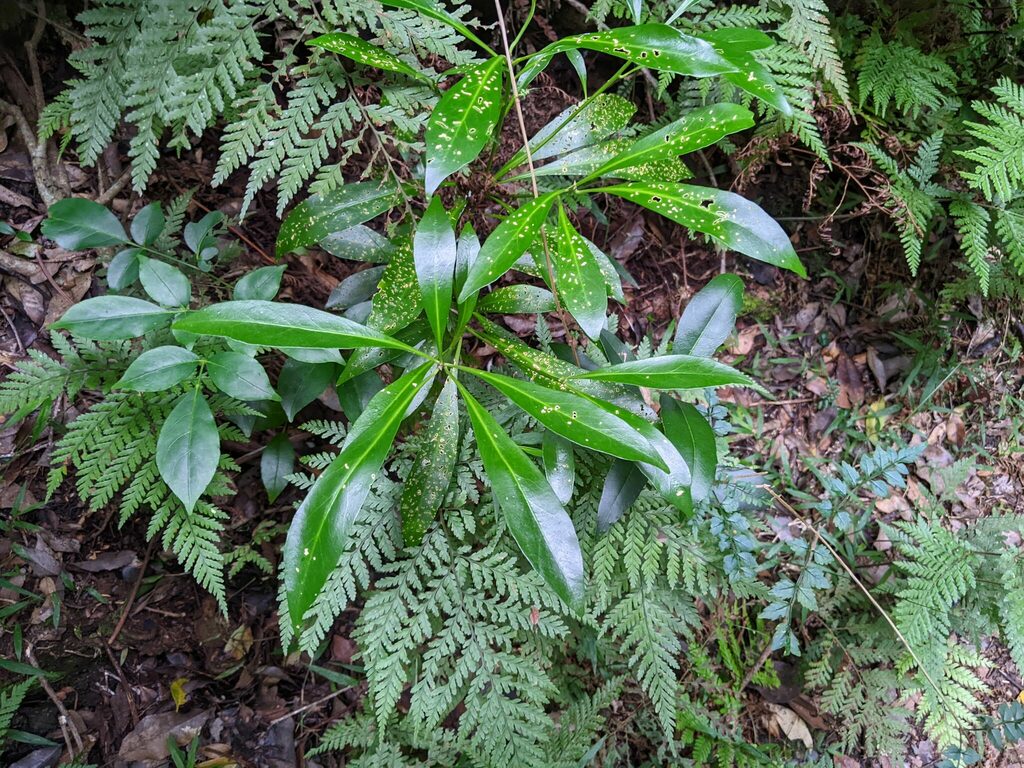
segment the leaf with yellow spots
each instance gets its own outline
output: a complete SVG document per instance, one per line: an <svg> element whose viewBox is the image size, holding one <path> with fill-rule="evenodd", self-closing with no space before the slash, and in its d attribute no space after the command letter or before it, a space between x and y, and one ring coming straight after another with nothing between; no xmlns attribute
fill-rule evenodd
<svg viewBox="0 0 1024 768"><path fill-rule="evenodd" d="M404 544L409 547L419 545L427 528L436 515L451 481L456 459L459 439L459 422L457 392L456 384L450 378L445 384L437 398L420 444L420 449L405 481L400 504L400 516Z"/></svg>
<svg viewBox="0 0 1024 768"><path fill-rule="evenodd" d="M417 277L412 245L407 239L400 244L385 268L372 301L372 308L366 325L386 333L393 333L407 326L420 315L422 308L422 301Z"/></svg>
<svg viewBox="0 0 1024 768"><path fill-rule="evenodd" d="M390 210L399 202L401 191L396 184L388 182L363 182L343 185L323 195L313 195L295 206L282 222L275 248L278 256L315 244L334 233L343 231L372 219Z"/></svg>
<svg viewBox="0 0 1024 768"><path fill-rule="evenodd" d="M597 260L585 240L575 229L569 220L564 207L559 205L558 246L552 254L556 283L554 287L569 312L590 339L596 339L606 324L607 296L604 276Z"/></svg>
<svg viewBox="0 0 1024 768"><path fill-rule="evenodd" d="M514 314L518 313L529 314L550 312L556 310L553 294L545 288L526 284L517 284L496 289L482 298L478 306L479 311L491 314Z"/></svg>
<svg viewBox="0 0 1024 768"><path fill-rule="evenodd" d="M636 203L688 228L709 235L726 247L748 256L794 272L806 278L806 272L787 236L778 223L754 203L737 194L715 189L676 183L652 182L635 182L589 190L613 194Z"/></svg>
<svg viewBox="0 0 1024 768"><path fill-rule="evenodd" d="M529 201L513 212L491 233L470 267L459 297L460 302L466 301L471 295L504 275L533 244L537 238L553 202L559 195L560 191L553 191Z"/></svg>
<svg viewBox="0 0 1024 768"><path fill-rule="evenodd" d="M316 481L296 512L288 532L283 552L283 578L289 617L295 636L301 635L305 618L345 549L350 531L389 452L399 428L411 403L435 369L428 363L404 375L375 395L350 429L338 455Z"/></svg>
<svg viewBox="0 0 1024 768"><path fill-rule="evenodd" d="M691 111L681 118L641 138L615 157L600 166L578 183L583 184L600 177L613 174L618 170L672 159L710 145L731 134L751 127L754 122L752 113L744 107L734 104L723 103Z"/></svg>
<svg viewBox="0 0 1024 768"><path fill-rule="evenodd" d="M716 51L736 67L738 71L723 74L724 79L744 91L754 96L788 116L792 115L793 111L783 92L767 68L752 55L752 51L770 47L773 43L772 39L759 30L738 28L724 28L705 33L704 38L714 46Z"/></svg>
<svg viewBox="0 0 1024 768"><path fill-rule="evenodd" d="M572 609L579 610L582 606L585 589L585 578L580 544L571 519L554 493L540 469L504 431L491 415L465 389L459 386L471 420L484 468L491 483L494 501L504 517L509 530L525 557L557 595Z"/></svg>
<svg viewBox="0 0 1024 768"><path fill-rule="evenodd" d="M362 64L379 69L400 73L416 78L426 78L425 74L415 69L387 51L354 35L341 32L335 32L322 35L308 41L308 45L320 48L345 57Z"/></svg>
<svg viewBox="0 0 1024 768"><path fill-rule="evenodd" d="M540 385L533 382L475 369L466 369L504 394L511 401L549 430L585 448L628 460L650 462L664 469L668 468L647 440L614 412L622 410L609 403L604 403L602 407L591 400L573 392Z"/></svg>
<svg viewBox="0 0 1024 768"><path fill-rule="evenodd" d="M503 74L503 59L496 57L468 70L462 78L445 92L430 116L425 133L426 157L425 187L430 196L447 177L465 167L475 160L491 138L502 115Z"/></svg>

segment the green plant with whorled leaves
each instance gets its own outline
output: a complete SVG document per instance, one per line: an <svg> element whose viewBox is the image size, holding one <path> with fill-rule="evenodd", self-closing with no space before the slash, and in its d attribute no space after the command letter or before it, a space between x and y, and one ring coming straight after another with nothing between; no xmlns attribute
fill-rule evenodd
<svg viewBox="0 0 1024 768"><path fill-rule="evenodd" d="M666 353L632 360L608 324L608 296L621 296L620 278L612 262L578 231L575 213L601 196L616 197L647 208L729 249L804 274L785 233L758 206L736 194L682 183L690 174L679 158L753 125L750 111L732 103L701 108L652 133L623 137L632 108L607 90L644 67L699 78L725 76L765 102L778 103L781 92L749 54L769 42L754 29L705 40L656 23L564 38L531 55L514 58L508 40L498 54L455 18L427 0L390 0L447 24L487 53L486 61L449 72L455 78L427 120L422 183L391 178L355 183L300 202L282 223L277 245L279 255L319 244L330 252L387 264L342 283L332 303L348 308L344 316L260 297L238 298L193 310L111 295L88 300L70 309L58 325L86 338L126 339L167 328L187 346L221 338L235 349L273 348L310 355L352 350L337 381L358 412L335 459L324 469L299 506L285 542L282 569L287 635L302 637L314 605L343 553L364 503L409 416L433 401L427 451L410 471L401 509L406 545L415 546L432 519L453 467L459 408L466 409L498 508L524 557L568 608L581 611L586 599L585 564L557 477L574 451L595 451L614 458L604 515L612 523L648 481L684 516L709 488L716 464L713 435L699 411L673 397L677 391L751 383L746 376L710 357L732 327L741 288L736 278L723 277L685 314ZM535 134L527 138L517 95L559 54L579 63L583 49L624 61L611 79ZM524 146L495 174L479 171L509 211L482 244L466 220L479 213L463 192L459 176L496 142L503 122L512 115L524 135ZM173 492L188 507L211 479L209 451L197 450L209 429L205 400L197 383L179 400ZM498 326L493 317L517 313L557 317L571 345L562 357L533 348ZM536 445L513 441L467 385L468 378L491 387L535 420ZM341 32L309 41L350 60L401 77L409 76L399 59ZM495 348L520 375L483 370L472 363L471 348L482 343ZM386 239L364 224L395 209L409 213L421 207L423 211ZM593 344L616 364L597 368L587 354ZM650 405L652 391L660 391L660 420ZM530 276L530 282L507 279L511 271ZM388 371L385 387L377 370Z"/></svg>

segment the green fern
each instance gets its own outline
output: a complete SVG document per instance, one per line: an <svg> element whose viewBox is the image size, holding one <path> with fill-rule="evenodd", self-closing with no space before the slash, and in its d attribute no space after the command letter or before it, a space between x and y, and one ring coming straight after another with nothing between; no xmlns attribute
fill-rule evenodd
<svg viewBox="0 0 1024 768"><path fill-rule="evenodd" d="M885 43L876 31L863 42L857 58L859 103L861 108L870 101L873 110L883 118L891 105L912 116L918 116L923 108L938 109L955 89L957 77L954 71L938 57L896 41Z"/></svg>
<svg viewBox="0 0 1024 768"><path fill-rule="evenodd" d="M845 71L832 34L829 18L830 11L824 0L779 0L779 4L789 10L789 16L779 29L779 34L794 47L805 54L809 62L822 73L823 79L832 86L843 103L850 105L850 93Z"/></svg>
<svg viewBox="0 0 1024 768"><path fill-rule="evenodd" d="M962 171L962 175L974 188L978 189L990 200L998 196L1008 203L1012 198L1024 191L1024 86L1002 77L992 91L996 98L996 103L977 101L972 102L972 108L988 122L965 122L965 127L969 135L979 142L979 146L960 152L961 156L977 164L973 169Z"/></svg>
<svg viewBox="0 0 1024 768"><path fill-rule="evenodd" d="M34 678L30 678L0 690L0 753L3 752L7 735L13 719L27 694L35 682Z"/></svg>

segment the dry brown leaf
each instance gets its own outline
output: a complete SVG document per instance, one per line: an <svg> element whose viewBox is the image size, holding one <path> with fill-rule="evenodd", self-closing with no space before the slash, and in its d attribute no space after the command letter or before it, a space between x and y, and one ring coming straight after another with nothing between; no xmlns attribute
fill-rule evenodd
<svg viewBox="0 0 1024 768"><path fill-rule="evenodd" d="M792 709L776 704L766 703L765 705L772 714L774 724L789 740L802 742L807 749L813 749L814 743L808 726Z"/></svg>
<svg viewBox="0 0 1024 768"><path fill-rule="evenodd" d="M847 354L841 352L837 358L836 373L840 389L837 405L844 409L856 409L864 402L865 396L864 387L860 372L853 361Z"/></svg>

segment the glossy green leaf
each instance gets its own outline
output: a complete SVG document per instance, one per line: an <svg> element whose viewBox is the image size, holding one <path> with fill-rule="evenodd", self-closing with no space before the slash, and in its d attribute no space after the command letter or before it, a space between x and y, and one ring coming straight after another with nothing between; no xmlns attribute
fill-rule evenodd
<svg viewBox="0 0 1024 768"><path fill-rule="evenodd" d="M191 297L191 284L182 271L175 267L159 260L146 257L141 255L137 257L139 265L139 279L146 293L155 301L163 306L172 307L183 307L188 305Z"/></svg>
<svg viewBox="0 0 1024 768"><path fill-rule="evenodd" d="M574 609L582 608L585 587L582 555L577 535L571 520L538 467L478 402L463 388L462 393L472 424L485 470L491 483L494 500L505 518L509 530L526 558L558 596Z"/></svg>
<svg viewBox="0 0 1024 768"><path fill-rule="evenodd" d="M233 299L238 300L257 300L270 301L274 299L279 291L282 277L287 265L261 267L250 272L238 280L233 291Z"/></svg>
<svg viewBox="0 0 1024 768"><path fill-rule="evenodd" d="M448 215L440 198L435 196L428 207L416 230L413 243L414 263L425 312L434 333L434 338L438 349L443 349L443 339L449 317L457 255L456 238Z"/></svg>
<svg viewBox="0 0 1024 768"><path fill-rule="evenodd" d="M356 36L341 32L334 32L319 36L308 41L308 45L320 48L345 57L362 64L379 69L403 74L416 78L425 78L424 74L418 71L389 52Z"/></svg>
<svg viewBox="0 0 1024 768"><path fill-rule="evenodd" d="M502 114L502 91L504 60L497 56L468 70L463 77L446 91L430 115L425 132L426 158L425 187L428 195L432 195L444 179L465 167L477 157L491 138Z"/></svg>
<svg viewBox="0 0 1024 768"><path fill-rule="evenodd" d="M275 248L280 256L301 247L308 247L323 240L333 233L337 233L368 221L389 210L399 203L401 191L396 184L387 182L362 182L343 185L323 195L313 195L297 205L287 216L281 226Z"/></svg>
<svg viewBox="0 0 1024 768"><path fill-rule="evenodd" d="M691 477L691 494L694 502L701 501L709 496L714 481L717 464L717 451L714 432L707 421L692 404L680 402L674 398L661 396L661 416L666 437L675 445L690 469Z"/></svg>
<svg viewBox="0 0 1024 768"><path fill-rule="evenodd" d="M736 67L737 71L723 74L723 78L735 86L768 104L788 116L792 115L793 111L782 90L766 66L762 64L752 55L751 51L770 47L773 43L772 39L759 30L738 28L723 28L704 33L703 38L712 44L720 55Z"/></svg>
<svg viewBox="0 0 1024 768"><path fill-rule="evenodd" d="M139 248L128 248L118 252L108 265L106 279L110 289L116 291L124 290L138 280L139 268L138 257L141 252Z"/></svg>
<svg viewBox="0 0 1024 768"><path fill-rule="evenodd" d="M389 334L406 327L420 315L422 310L422 298L417 277L412 245L407 241L400 245L385 268L373 299L373 306L366 325Z"/></svg>
<svg viewBox="0 0 1024 768"><path fill-rule="evenodd" d="M707 358L687 355L667 355L631 361L585 373L580 378L608 381L663 390L679 390L732 385L750 385L754 383L749 377L729 366Z"/></svg>
<svg viewBox="0 0 1024 768"><path fill-rule="evenodd" d="M472 225L467 223L458 237L454 291L456 296L459 296L467 280L469 273L477 259L481 250L481 244ZM458 300L457 334L461 334L470 320L477 305L478 294L474 292L471 296Z"/></svg>
<svg viewBox="0 0 1024 768"><path fill-rule="evenodd" d="M295 457L295 451L286 434L279 432L265 447L262 453L260 467L262 481L268 497L269 502L273 503L280 495L287 486L288 482L286 478L294 471Z"/></svg>
<svg viewBox="0 0 1024 768"><path fill-rule="evenodd" d="M65 249L74 250L113 246L130 242L121 223L108 209L96 202L82 198L68 198L55 203L48 209L48 216L42 224L42 233Z"/></svg>
<svg viewBox="0 0 1024 768"><path fill-rule="evenodd" d="M157 442L156 461L161 478L190 513L196 503L213 478L220 460L220 442L217 427L207 402L198 387L182 395L161 427Z"/></svg>
<svg viewBox="0 0 1024 768"><path fill-rule="evenodd" d="M617 263L609 256L602 251L589 239L583 238L602 275L607 295L620 303L625 304L626 300Z"/></svg>
<svg viewBox="0 0 1024 768"><path fill-rule="evenodd" d="M376 266L361 270L349 276L340 282L332 291L325 304L326 308L344 310L371 299L376 291L385 270L384 266Z"/></svg>
<svg viewBox="0 0 1024 768"><path fill-rule="evenodd" d="M298 413L306 406L322 394L337 379L338 369L337 365L332 363L307 363L290 359L285 361L278 377L277 390L281 399L281 405L289 421L293 421Z"/></svg>
<svg viewBox="0 0 1024 768"><path fill-rule="evenodd" d="M459 420L457 390L455 383L450 378L441 390L433 407L420 444L420 449L404 483L400 504L400 516L405 546L418 546L443 501L452 477L458 452L459 434Z"/></svg>
<svg viewBox="0 0 1024 768"><path fill-rule="evenodd" d="M533 382L475 369L466 370L497 389L523 410L551 431L583 447L620 458L637 461L645 461L665 466L651 445L626 422L588 399L574 393L543 386ZM615 407L608 403L608 409Z"/></svg>
<svg viewBox="0 0 1024 768"><path fill-rule="evenodd" d="M207 366L211 379L215 386L227 395L242 401L279 400L279 396L274 389L264 368L257 360L243 353L232 351L223 351L210 356L207 361Z"/></svg>
<svg viewBox="0 0 1024 768"><path fill-rule="evenodd" d="M479 311L491 314L532 314L550 312L555 310L554 296L549 290L536 286L524 284L517 284L496 289L483 297L478 304Z"/></svg>
<svg viewBox="0 0 1024 768"><path fill-rule="evenodd" d="M557 290L565 307L589 338L596 339L606 324L607 296L604 275L586 240L577 232L569 220L564 208L559 205L558 246L552 253Z"/></svg>
<svg viewBox="0 0 1024 768"><path fill-rule="evenodd" d="M158 238L164 229L165 219L159 202L152 202L140 209L133 219L130 228L132 240L136 243L148 246L153 244Z"/></svg>
<svg viewBox="0 0 1024 768"><path fill-rule="evenodd" d="M542 454L546 479L560 502L564 505L572 499L575 481L575 463L572 443L560 436L550 431L545 431L542 440Z"/></svg>
<svg viewBox="0 0 1024 768"><path fill-rule="evenodd" d="M131 363L115 387L142 392L162 391L170 388L190 377L195 372L200 358L190 351L178 346L161 346L142 353Z"/></svg>
<svg viewBox="0 0 1024 768"><path fill-rule="evenodd" d="M381 346L409 351L408 346L378 331L326 312L301 305L251 300L222 302L181 315L174 325L175 329L203 335L219 336L264 347L294 347L342 349Z"/></svg>
<svg viewBox="0 0 1024 768"><path fill-rule="evenodd" d="M647 480L643 472L637 464L619 459L613 463L606 476L598 506L597 529L599 533L606 532L631 507L645 487Z"/></svg>
<svg viewBox="0 0 1024 768"><path fill-rule="evenodd" d="M733 330L736 317L743 304L743 281L735 275L725 274L717 276L689 300L679 320L672 347L672 353L705 357L712 356Z"/></svg>
<svg viewBox="0 0 1024 768"><path fill-rule="evenodd" d="M709 188L673 183L637 182L615 186L604 187L599 190L632 201L690 229L708 234L729 248L751 257L792 271L805 278L806 272L783 229L756 204L736 194Z"/></svg>
<svg viewBox="0 0 1024 768"><path fill-rule="evenodd" d="M731 134L751 127L754 122L752 112L737 104L721 103L688 112L685 116L643 137L612 159L600 166L579 183L584 184L593 179L614 173L618 170L672 159L710 145Z"/></svg>
<svg viewBox="0 0 1024 768"><path fill-rule="evenodd" d="M381 0L383 5L417 11L426 16L442 23L457 31L469 40L475 43L494 56L494 51L468 28L465 24L442 8L433 0Z"/></svg>
<svg viewBox="0 0 1024 768"><path fill-rule="evenodd" d="M70 307L59 320L51 326L56 329L64 329L79 337L94 340L117 340L135 338L168 324L175 313L145 300L125 296L107 295L82 301Z"/></svg>
<svg viewBox="0 0 1024 768"><path fill-rule="evenodd" d="M402 376L375 396L351 428L338 456L317 479L296 512L288 532L283 552L283 577L288 613L296 634L300 634L307 611L311 608L346 547L351 529L373 484L376 480L410 404L431 371L431 366L427 364Z"/></svg>
<svg viewBox="0 0 1024 768"><path fill-rule="evenodd" d="M611 55L652 69L697 77L706 77L719 75L735 70L734 66L716 52L711 44L699 38L688 35L673 27L664 24L650 23L567 37L549 45L537 53L536 57L543 57L574 48L583 48Z"/></svg>
<svg viewBox="0 0 1024 768"><path fill-rule="evenodd" d="M513 212L494 230L485 242L470 269L459 296L459 301L463 302L471 295L505 274L536 240L550 208L560 192L554 191L529 201Z"/></svg>
<svg viewBox="0 0 1024 768"><path fill-rule="evenodd" d="M329 234L318 243L321 248L335 257L352 260L373 263L387 263L396 249L389 239L374 230L364 225L357 225L347 229Z"/></svg>

